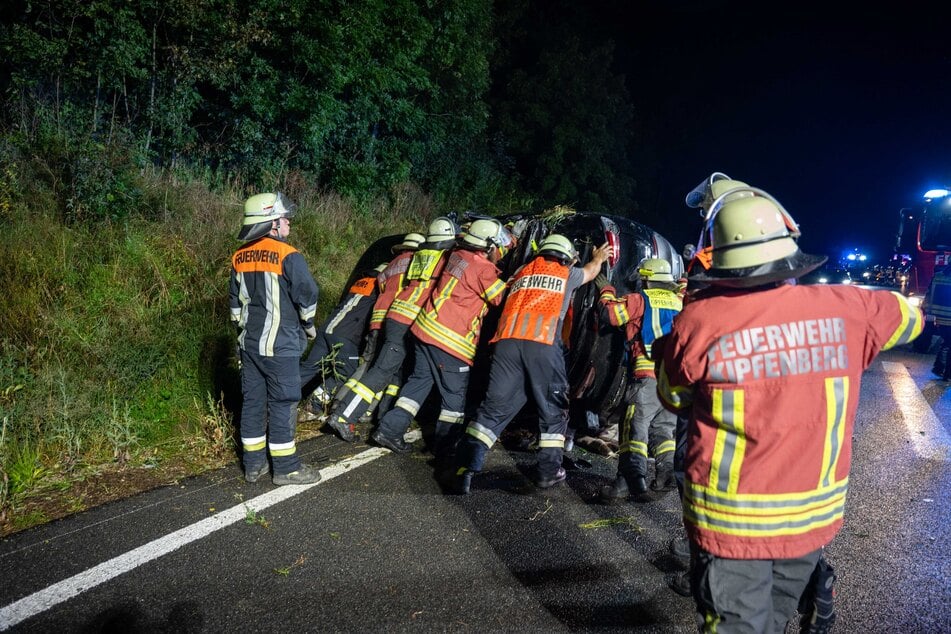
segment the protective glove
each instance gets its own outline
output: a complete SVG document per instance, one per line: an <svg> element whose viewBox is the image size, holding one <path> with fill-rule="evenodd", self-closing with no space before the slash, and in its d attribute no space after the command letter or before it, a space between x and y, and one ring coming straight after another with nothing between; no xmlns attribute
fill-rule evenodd
<svg viewBox="0 0 951 634"><path fill-rule="evenodd" d="M314 325L309 326L305 327L305 333L309 342L315 339L317 335L316 329Z"/></svg>
<svg viewBox="0 0 951 634"><path fill-rule="evenodd" d="M599 291L603 290L603 289L610 284L607 278L603 273L599 273L594 280L595 285Z"/></svg>

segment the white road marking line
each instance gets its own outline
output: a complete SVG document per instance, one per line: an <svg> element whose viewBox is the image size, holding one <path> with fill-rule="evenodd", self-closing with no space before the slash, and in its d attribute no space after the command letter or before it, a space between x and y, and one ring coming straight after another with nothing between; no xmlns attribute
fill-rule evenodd
<svg viewBox="0 0 951 634"><path fill-rule="evenodd" d="M139 566L161 557L223 528L244 520L250 511L257 512L307 491L349 471L390 453L386 448L372 448L320 470L322 479L314 484L283 486L246 501L116 557L14 602L0 609L0 631L8 629L28 618L32 617ZM420 435L417 430L404 436L408 443L416 440Z"/></svg>
<svg viewBox="0 0 951 634"><path fill-rule="evenodd" d="M883 361L882 365L899 407L915 451L921 458L947 461L951 452L951 438L928 403L903 364Z"/></svg>

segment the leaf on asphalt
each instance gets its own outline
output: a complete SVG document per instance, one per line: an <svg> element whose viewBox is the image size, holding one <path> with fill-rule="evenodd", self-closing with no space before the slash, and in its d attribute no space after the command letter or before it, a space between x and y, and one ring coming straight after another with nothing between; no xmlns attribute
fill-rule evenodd
<svg viewBox="0 0 951 634"><path fill-rule="evenodd" d="M545 499L546 507L543 511L539 511L534 514L528 521L534 521L543 516L549 511L553 508L553 506L550 501L551 500Z"/></svg>
<svg viewBox="0 0 951 634"><path fill-rule="evenodd" d="M598 529L618 525L627 525L634 531L641 532L645 529L637 524L633 516L627 516L629 517L603 518L590 522L579 524L579 527L583 529Z"/></svg>

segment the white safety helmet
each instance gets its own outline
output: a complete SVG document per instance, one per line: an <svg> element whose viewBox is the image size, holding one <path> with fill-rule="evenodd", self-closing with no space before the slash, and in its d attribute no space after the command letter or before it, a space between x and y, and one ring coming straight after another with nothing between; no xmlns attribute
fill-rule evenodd
<svg viewBox="0 0 951 634"><path fill-rule="evenodd" d="M398 253L406 251L416 251L418 248L426 239L423 235L419 233L412 232L405 235L402 242L390 248L393 253Z"/></svg>
<svg viewBox="0 0 951 634"><path fill-rule="evenodd" d="M283 217L291 218L295 215L297 206L278 191L277 193L263 193L252 196L245 201L243 225L238 235L238 240L249 241L267 235L271 230L273 221Z"/></svg>
<svg viewBox="0 0 951 634"><path fill-rule="evenodd" d="M765 191L739 182L739 185L720 192L707 209L704 235L709 238L712 251L712 261L710 270L701 270L690 276L691 280L703 283L734 287L750 287L799 277L820 266L826 261L827 257L806 254L800 251L796 241L800 235L798 225L778 201Z"/></svg>
<svg viewBox="0 0 951 634"><path fill-rule="evenodd" d="M553 256L561 260L569 262L578 258L578 253L570 239L560 234L551 234L543 239L538 248L538 255L546 255Z"/></svg>
<svg viewBox="0 0 951 634"><path fill-rule="evenodd" d="M487 249L492 246L501 247L508 247L512 242L512 237L510 232L496 219L477 219L471 223L466 231L460 240L462 244Z"/></svg>
<svg viewBox="0 0 951 634"><path fill-rule="evenodd" d="M649 257L642 260L638 266L638 274L643 280L651 282L673 282L674 280L671 271L671 266L668 261L660 258Z"/></svg>
<svg viewBox="0 0 951 634"><path fill-rule="evenodd" d="M435 219L430 223L427 232L426 241L432 243L455 239L458 232L458 228L456 224L447 217L442 216Z"/></svg>

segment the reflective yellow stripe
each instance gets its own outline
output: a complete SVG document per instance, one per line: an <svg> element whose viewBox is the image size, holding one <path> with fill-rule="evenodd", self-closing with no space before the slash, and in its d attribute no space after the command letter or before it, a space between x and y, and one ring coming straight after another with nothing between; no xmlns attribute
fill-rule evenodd
<svg viewBox="0 0 951 634"><path fill-rule="evenodd" d="M674 451L676 447L674 440L665 440L658 445L655 449L655 458L659 457L666 453L669 453Z"/></svg>
<svg viewBox="0 0 951 634"><path fill-rule="evenodd" d="M635 365L634 367L635 371L645 371L654 372L655 368L655 362L643 355L638 354L635 358Z"/></svg>
<svg viewBox="0 0 951 634"><path fill-rule="evenodd" d="M485 292L483 296L486 300L490 302L496 297L505 291L507 287L505 283L500 280L496 280Z"/></svg>
<svg viewBox="0 0 951 634"><path fill-rule="evenodd" d="M686 520L700 528L713 532L736 536L755 537L761 538L803 534L829 525L843 519L845 504L845 491L820 505L802 505L798 507L769 507L761 504L755 508L747 506L744 513L734 513L717 511L710 507L698 504L688 485L684 500L684 515Z"/></svg>
<svg viewBox="0 0 951 634"><path fill-rule="evenodd" d="M476 348L473 332L464 337L437 322L434 313L422 312L418 315L415 323L425 333L454 351L459 353L465 359L474 359Z"/></svg>
<svg viewBox="0 0 951 634"><path fill-rule="evenodd" d="M439 308L448 300L456 286L458 285L458 278L450 276L449 280L439 294L433 300L433 306L436 312L438 312Z"/></svg>
<svg viewBox="0 0 951 634"><path fill-rule="evenodd" d="M497 441L497 437L488 429L483 426L478 424L473 421L465 429L465 433L472 436L484 444L489 448Z"/></svg>
<svg viewBox="0 0 951 634"><path fill-rule="evenodd" d="M687 388L671 386L666 372L664 366L664 362L661 361L657 377L658 383L657 388L658 394L663 401L671 407L678 410L685 409L691 405L693 400L691 390Z"/></svg>
<svg viewBox="0 0 951 634"><path fill-rule="evenodd" d="M723 390L715 387L712 396L712 417L718 423L718 427L711 462L709 481L710 487L716 490L734 493L738 490L740 472L745 454L746 442L744 423L744 390Z"/></svg>
<svg viewBox="0 0 951 634"><path fill-rule="evenodd" d="M826 486L834 484L837 465L843 444L846 425L846 412L849 396L849 377L831 377L825 379L825 391L827 410L827 415L825 439L819 485Z"/></svg>
<svg viewBox="0 0 951 634"><path fill-rule="evenodd" d="M411 319L415 319L421 309L418 305L411 301L401 300L395 300L388 311L407 317Z"/></svg>
<svg viewBox="0 0 951 634"><path fill-rule="evenodd" d="M269 453L273 456L278 456L280 457L292 455L296 453L296 446L294 441L286 443L273 443L269 444Z"/></svg>
<svg viewBox="0 0 951 634"><path fill-rule="evenodd" d="M897 292L891 291L892 295L898 299L901 313L901 321L899 326L882 348L882 350L886 350L898 345L910 342L921 334L924 326L924 322L920 309L912 306L904 296Z"/></svg>
<svg viewBox="0 0 951 634"><path fill-rule="evenodd" d="M565 444L565 436L561 434L556 434L544 433L540 435L538 446L541 448L551 447L552 448L563 448Z"/></svg>
<svg viewBox="0 0 951 634"><path fill-rule="evenodd" d="M355 379L350 379L345 383L344 387L352 392L368 403L372 401L375 395L370 389Z"/></svg>
<svg viewBox="0 0 951 634"><path fill-rule="evenodd" d="M259 451L265 448L266 444L266 437L262 436L263 437L249 438L242 438L242 446L245 451Z"/></svg>

